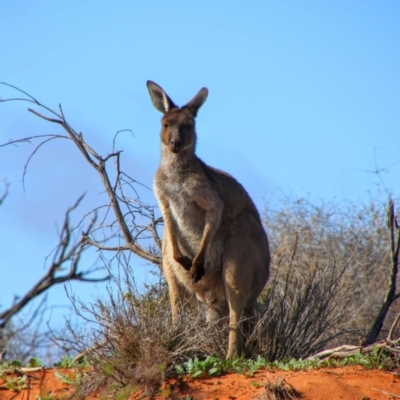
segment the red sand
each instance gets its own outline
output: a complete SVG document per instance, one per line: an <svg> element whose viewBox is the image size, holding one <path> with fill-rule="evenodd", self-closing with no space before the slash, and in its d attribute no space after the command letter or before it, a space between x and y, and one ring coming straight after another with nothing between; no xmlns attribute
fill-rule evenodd
<svg viewBox="0 0 400 400"><path fill-rule="evenodd" d="M266 399L270 398L264 394L265 390L264 384L269 380L274 383L282 377L302 394L304 400L334 400L338 399L359 400L384 400L400 398L400 377L394 373L375 370L365 370L361 367L346 367L304 371L259 371L252 377L247 377L243 375L231 374L213 378L194 379L186 378L179 380L173 379L164 383L156 399L182 399L191 398L195 400L234 400ZM67 399L73 392L73 388L60 382L54 375L55 370L64 375L74 375L74 370L51 369L28 374L27 375L31 388L18 393L0 389L0 400L34 400L36 395L42 394L42 398L51 393L55 399ZM132 393L129 399L133 400L144 399L144 392L140 390ZM95 393L87 399L107 399L112 397ZM0 386L6 381L0 377Z"/></svg>

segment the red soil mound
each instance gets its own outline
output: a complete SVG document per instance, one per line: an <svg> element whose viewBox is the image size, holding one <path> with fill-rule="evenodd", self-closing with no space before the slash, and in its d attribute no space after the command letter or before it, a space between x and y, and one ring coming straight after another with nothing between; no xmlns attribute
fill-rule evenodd
<svg viewBox="0 0 400 400"><path fill-rule="evenodd" d="M304 400L334 400L338 399L353 400L384 400L400 398L400 378L397 374L376 370L365 370L360 367L347 367L306 371L259 371L252 377L233 374L213 378L195 379L186 378L179 380L173 379L164 383L156 399L181 399L222 400L227 399L248 400L252 399L265 400L269 399L265 387L268 381L273 384L284 379L286 387L293 387L302 394ZM52 369L27 374L27 382L31 388L18 393L3 389L0 392L0 400L34 400L36 396L41 394L44 400L46 395L52 394L55 399L67 399L73 392L73 388L60 382L55 376L55 370L64 375L70 374L73 379L74 370L58 370ZM129 399L133 400L144 399L144 392L140 390L131 394ZM86 399L100 399L100 395L95 393ZM5 380L3 376L0 380L0 387L4 386ZM102 399L113 398L103 394Z"/></svg>

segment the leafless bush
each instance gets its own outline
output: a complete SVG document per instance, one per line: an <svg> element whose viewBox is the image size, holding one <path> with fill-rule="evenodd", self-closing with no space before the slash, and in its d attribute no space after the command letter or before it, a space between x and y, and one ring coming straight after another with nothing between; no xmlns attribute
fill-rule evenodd
<svg viewBox="0 0 400 400"><path fill-rule="evenodd" d="M205 308L188 303L176 324L171 323L172 319L165 282L161 279L157 284L148 286L141 293L137 288L129 266L127 264L122 268L121 275L114 274L114 289L109 288L107 300L98 300L92 305L83 304L73 296L71 299L78 314L92 325L90 335L75 335L75 343L81 342L83 349L88 347L88 336L90 341L89 350L85 352L95 371L88 378L82 390L87 387L93 390L93 382L96 382L97 389L102 386L109 387L112 383L121 387L128 385L146 384L149 397L174 365L196 356L202 358L213 353L224 358L227 345L227 328L224 320L212 326L205 321Z"/></svg>
<svg viewBox="0 0 400 400"><path fill-rule="evenodd" d="M338 268L335 264L323 263L309 264L304 262L295 242L290 257L284 256L279 260L278 269L264 293L259 303L260 318L248 340L248 345L254 355L259 354L271 361L295 358L304 358L324 348L331 341L338 336L342 336L345 332L337 327L346 315L344 311L352 299L351 293L346 293L343 289L341 282L345 268Z"/></svg>
<svg viewBox="0 0 400 400"><path fill-rule="evenodd" d="M306 275L310 266L317 265L329 272L332 266L343 272L340 288L342 292L351 294L353 298L344 311L345 315L336 328L353 332L353 340L358 341L365 336L379 310L384 298L391 269L391 258L390 243L386 220L386 206L371 195L370 201L355 203L347 202L333 203L323 202L317 203L305 198L283 200L277 212L268 209L263 216L269 234L274 261L271 269L277 274L277 280L279 284L285 283L287 270L280 265L282 257L289 258L295 242L297 239L296 267L301 275ZM394 309L388 316L383 333L387 332L395 315Z"/></svg>

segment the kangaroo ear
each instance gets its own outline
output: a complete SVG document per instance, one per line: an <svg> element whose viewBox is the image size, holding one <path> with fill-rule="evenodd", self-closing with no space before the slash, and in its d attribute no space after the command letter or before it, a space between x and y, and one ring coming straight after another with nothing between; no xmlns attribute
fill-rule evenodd
<svg viewBox="0 0 400 400"><path fill-rule="evenodd" d="M161 87L152 81L148 80L147 85L151 100L155 108L159 111L165 114L173 108L177 107Z"/></svg>
<svg viewBox="0 0 400 400"><path fill-rule="evenodd" d="M205 101L207 99L208 93L208 89L206 88L202 88L191 101L188 102L185 106L185 108L188 108L192 113L195 118L199 109Z"/></svg>

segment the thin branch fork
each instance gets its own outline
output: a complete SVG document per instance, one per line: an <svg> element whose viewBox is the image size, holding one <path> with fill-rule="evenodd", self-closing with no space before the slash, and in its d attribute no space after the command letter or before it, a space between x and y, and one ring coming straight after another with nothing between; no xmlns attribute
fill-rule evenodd
<svg viewBox="0 0 400 400"><path fill-rule="evenodd" d="M160 258L146 250L137 243L132 236L123 216L115 190L116 186L112 187L106 168L106 162L112 158L116 158L117 172L117 181L120 175L119 166L120 151L112 153L104 158L99 155L85 142L81 133L78 134L68 123L65 118L61 105L59 105L60 114L58 118L54 118L48 117L30 108L28 110L37 116L47 121L59 124L63 127L88 162L99 174L109 198L123 235L126 243L126 248L141 257L157 265L161 264ZM157 242L158 246L160 243L158 240Z"/></svg>
<svg viewBox="0 0 400 400"><path fill-rule="evenodd" d="M70 226L69 219L70 214L79 204L83 197L82 195L74 205L67 210L62 230L60 234L61 242L56 251L51 265L45 275L20 299L16 302L8 309L0 313L0 329L4 328L10 319L24 308L30 301L49 289L51 287L57 284L66 282L72 280L76 280L86 282L101 282L109 280L110 275L100 278L90 278L86 277L93 271L78 272L78 266L84 249L79 242L75 243L71 246L70 239L72 234L72 230ZM58 275L60 268L68 262L72 263L67 274L62 275ZM97 219L93 218L87 229L88 232L95 223Z"/></svg>
<svg viewBox="0 0 400 400"><path fill-rule="evenodd" d="M124 202L129 207L128 203L124 200L119 199L116 192L117 187L120 183L122 173L120 170L120 152L115 151L103 158L84 141L82 133L75 131L65 118L64 112L60 104L57 112L42 104L35 98L22 90L12 85L5 83L1 83L16 90L29 98L22 98L2 99L0 102L9 101L25 101L40 107L52 115L49 116L31 108L27 110L40 118L52 123L61 125L68 135L67 136L59 135L52 135L37 147L35 151L43 144L47 141L59 137L71 139L78 148L86 160L99 174L106 191L126 244L126 248L141 257L157 265L161 264L160 257L142 247L135 239L132 234L125 221L121 208L120 201ZM117 172L116 182L112 186L106 168L106 164L111 158L115 159L115 164ZM153 237L156 244L160 249L161 242L156 231L154 220L147 228ZM29 140L34 138L45 137L43 135L29 138ZM13 141L7 144L12 144L17 143L17 141Z"/></svg>

